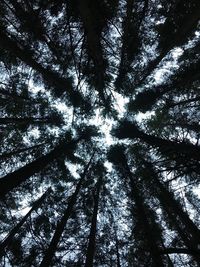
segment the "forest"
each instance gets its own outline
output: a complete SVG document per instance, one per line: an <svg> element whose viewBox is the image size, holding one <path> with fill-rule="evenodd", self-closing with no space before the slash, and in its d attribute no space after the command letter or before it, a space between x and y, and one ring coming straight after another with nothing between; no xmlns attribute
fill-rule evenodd
<svg viewBox="0 0 200 267"><path fill-rule="evenodd" d="M200 107L200 0L0 0L0 161L1 165L0 192L0 267L200 267Z"/></svg>

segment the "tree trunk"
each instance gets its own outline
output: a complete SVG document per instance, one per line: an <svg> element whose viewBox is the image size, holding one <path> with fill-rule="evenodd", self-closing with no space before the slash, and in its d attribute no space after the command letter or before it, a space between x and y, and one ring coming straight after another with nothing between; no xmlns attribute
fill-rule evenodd
<svg viewBox="0 0 200 267"><path fill-rule="evenodd" d="M139 35L138 37L139 31L139 29L140 25L136 24L133 18L135 17L135 13L134 6L135 0L129 0L127 1L126 2L126 14L122 24L123 26L122 31L123 29L121 53L119 68L115 83L118 88L123 87L123 82L126 76L132 62L138 51L138 47L140 44ZM130 37L130 32L132 33Z"/></svg>
<svg viewBox="0 0 200 267"><path fill-rule="evenodd" d="M80 0L78 6L78 7L83 24L84 27L87 40L88 48L88 53L90 54L94 64L95 74L95 85L96 83L95 89L98 91L99 95L105 106L107 106L107 103L104 91L105 87L106 71L106 66L105 62L106 60L103 55L103 51L101 41L102 37L101 35L101 31L97 28L99 28L98 22L100 21L94 18L93 10L93 7L94 3L99 3L97 2L93 3L87 0L84 1ZM97 7L95 8L98 8L98 4Z"/></svg>
<svg viewBox="0 0 200 267"><path fill-rule="evenodd" d="M46 197L47 197L51 190L51 188L49 188L39 199L35 201L32 207L29 211L20 221L10 232L4 239L0 244L0 259L5 253L5 249L12 241L12 240L16 234L17 234L19 230L26 221L28 217L32 214L32 212L39 208L42 203Z"/></svg>
<svg viewBox="0 0 200 267"><path fill-rule="evenodd" d="M7 96L14 99L16 101L21 101L19 102L25 101L33 103L37 103L37 101L33 99L16 94L18 93L10 92L2 88L0 88L0 94L6 96Z"/></svg>
<svg viewBox="0 0 200 267"><path fill-rule="evenodd" d="M54 91L56 96L60 96L65 92L69 92L67 93L72 94L74 93L71 81L71 79L67 78L63 78L59 76L59 74L44 67L33 58L33 54L32 51L30 51L24 48L21 44L19 45L11 38L7 36L4 31L0 29L0 33L1 37L0 44L4 49L10 51L14 55L41 74L43 78L46 82L54 87Z"/></svg>
<svg viewBox="0 0 200 267"><path fill-rule="evenodd" d="M115 230L115 241L116 249L117 263L117 267L121 267L120 258L119 247L119 243L116 228Z"/></svg>
<svg viewBox="0 0 200 267"><path fill-rule="evenodd" d="M25 148L12 151L11 152L3 153L0 155L0 160L4 160L15 155L19 154L23 152L27 152L28 151L33 150L40 147L45 145L45 142L43 143L29 147Z"/></svg>
<svg viewBox="0 0 200 267"><path fill-rule="evenodd" d="M54 123L55 121L55 119L50 117L42 118L27 117L25 118L19 118L15 117L17 118L11 117L13 118L0 118L0 125L9 124L11 123L16 124L43 124Z"/></svg>
<svg viewBox="0 0 200 267"><path fill-rule="evenodd" d="M47 154L38 158L32 162L24 166L13 172L8 174L0 179L0 199L4 197L10 191L18 186L22 183L26 181L29 177L39 172L40 171L49 164L57 157L67 154L67 150L73 149L76 144L82 139L84 138L80 137L79 138L74 140L67 143L63 143L59 145L50 152Z"/></svg>
<svg viewBox="0 0 200 267"><path fill-rule="evenodd" d="M161 183L150 162L143 160L144 163L148 171L149 170L150 171L150 175L153 182L154 182L157 196L163 208L167 213L169 217L170 220L174 223L175 227L177 230L183 241L188 249L198 249L198 248L200 244L200 231L197 227L189 217L187 213L183 210L181 206L178 202L174 197L172 192L169 192L165 186ZM194 259L198 262L196 263L200 264L200 257L195 256Z"/></svg>
<svg viewBox="0 0 200 267"><path fill-rule="evenodd" d="M188 236L191 237L191 245L195 245L196 243L196 246L200 245L200 231L197 227L189 217L188 215L182 208L176 199L174 198L173 193L168 191L166 187L162 184L156 176L154 176L154 181L158 188L157 192L159 195L160 200L162 200L162 204L169 208L174 212L170 214L173 215L174 215L182 221L184 225L184 231L186 231L188 232Z"/></svg>
<svg viewBox="0 0 200 267"><path fill-rule="evenodd" d="M85 267L93 267L94 256L95 254L96 244L96 240L97 222L97 216L98 212L99 200L102 183L102 178L99 178L96 185L96 192L94 200L94 205L92 218L90 232L89 238L86 255Z"/></svg>
<svg viewBox="0 0 200 267"><path fill-rule="evenodd" d="M160 251L160 254L181 254L196 255L200 255L200 250L198 249L194 250L196 249L180 248L165 248L164 250Z"/></svg>
<svg viewBox="0 0 200 267"><path fill-rule="evenodd" d="M129 138L132 139L138 138L144 141L150 145L154 147L155 147L159 148L160 152L170 157L173 157L173 155L179 155L179 157L187 156L188 157L198 161L200 160L199 156L200 154L200 147L194 145L190 143L182 142L177 142L168 140L148 134L145 133L141 130L134 124L130 122L126 121L122 122L120 126L116 129L115 130L115 136L121 139Z"/></svg>
<svg viewBox="0 0 200 267"><path fill-rule="evenodd" d="M188 100L183 100L178 102L166 103L164 107L164 110L176 107L177 106L179 106L187 104L198 101L200 101L200 97L198 95L197 97L186 99Z"/></svg>
<svg viewBox="0 0 200 267"><path fill-rule="evenodd" d="M89 162L86 166L76 187L75 191L69 198L69 200L67 208L64 213L63 217L61 218L60 222L57 223L57 226L54 234L49 246L48 250L47 250L41 263L40 262L40 267L47 267L51 265L52 260L54 256L59 242L64 230L68 220L71 215L74 208L74 206L76 202L78 194L82 185L82 183L85 178L89 168L93 159L94 154L93 154Z"/></svg>
<svg viewBox="0 0 200 267"><path fill-rule="evenodd" d="M158 267L164 267L163 260L161 256L159 254L159 248L157 243L152 232L152 228L149 223L148 218L146 214L146 208L143 203L144 203L144 200L138 189L135 184L133 179L132 174L129 169L129 171L128 171L131 183L131 186L132 196L136 206L139 220L143 229L143 231L146 237L146 239L151 257L152 258L153 266Z"/></svg>
<svg viewBox="0 0 200 267"><path fill-rule="evenodd" d="M200 9L199 3L196 3L196 8L192 7L191 9L192 11L191 15L189 11L187 14L189 15L185 15L185 23L178 28L180 29L176 32L176 36L173 37L175 38L171 38L170 42L166 44L164 48L161 48L161 52L160 55L148 64L148 68L144 71L144 74L141 79L137 82L135 86L140 87L141 87L144 82L148 76L152 74L154 70L158 67L161 62L165 57L174 47L182 45L187 39L190 34L194 31L196 26L197 26L200 16L199 7Z"/></svg>

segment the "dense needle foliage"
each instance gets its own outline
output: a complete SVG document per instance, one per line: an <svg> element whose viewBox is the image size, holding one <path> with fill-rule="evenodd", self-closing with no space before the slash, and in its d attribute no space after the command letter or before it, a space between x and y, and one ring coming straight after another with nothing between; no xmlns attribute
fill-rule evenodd
<svg viewBox="0 0 200 267"><path fill-rule="evenodd" d="M0 156L1 167L0 190L0 267L26 267L30 266L107 267L195 267L200 266L200 203L199 199L200 157L200 93L200 0L4 0L0 0L0 135L1 139Z"/></svg>

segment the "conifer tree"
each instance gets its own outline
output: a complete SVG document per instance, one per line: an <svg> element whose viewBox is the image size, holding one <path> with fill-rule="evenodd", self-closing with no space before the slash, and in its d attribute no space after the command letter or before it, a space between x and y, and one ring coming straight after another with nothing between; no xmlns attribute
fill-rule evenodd
<svg viewBox="0 0 200 267"><path fill-rule="evenodd" d="M199 89L200 45L200 0L194 0L95 0L35 0L1 0L0 5L0 134L1 141L0 154L1 171L0 186L0 248L1 260L0 265L8 267L47 266L92 266L96 267L173 266L178 267L199 266L200 258L199 210L200 140L199 110L200 102ZM52 192L43 193L50 187ZM23 212L29 206L29 212Z"/></svg>

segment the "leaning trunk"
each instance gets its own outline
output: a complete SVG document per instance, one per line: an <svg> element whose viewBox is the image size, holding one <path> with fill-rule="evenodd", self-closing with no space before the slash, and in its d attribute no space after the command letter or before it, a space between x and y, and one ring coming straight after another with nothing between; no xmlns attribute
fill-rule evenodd
<svg viewBox="0 0 200 267"><path fill-rule="evenodd" d="M6 153L1 154L0 156L0 160L4 160L15 155L25 152L32 150L33 150L40 147L44 145L46 143L42 143L40 144L26 148L16 150Z"/></svg>
<svg viewBox="0 0 200 267"><path fill-rule="evenodd" d="M47 197L51 190L51 188L49 188L39 199L35 201L32 207L29 211L21 220L10 232L4 239L0 244L0 257L2 257L5 253L5 249L12 241L14 237L18 232L22 226L26 221L27 219L32 213L34 211L40 207L46 197Z"/></svg>
<svg viewBox="0 0 200 267"><path fill-rule="evenodd" d="M25 182L28 178L42 170L45 167L49 164L57 157L67 154L66 150L69 150L73 148L82 138L81 137L77 139L67 143L63 143L59 145L50 152L47 154L43 156L38 158L32 162L11 173L8 174L0 179L0 198L2 198L9 192L13 189L20 185L21 183Z"/></svg>
<svg viewBox="0 0 200 267"><path fill-rule="evenodd" d="M151 180L152 178L156 187L156 193L159 200L163 208L166 212L168 214L169 218L173 223L181 238L188 249L192 248L196 250L199 247L200 243L200 231L197 227L189 217L188 215L182 208L178 201L174 198L173 193L168 191L166 187L159 181L159 179L153 169L153 168L150 163L144 160L143 161L148 170L150 170ZM200 257L199 257L195 255L194 258L197 262L199 265L200 261Z"/></svg>
<svg viewBox="0 0 200 267"><path fill-rule="evenodd" d="M82 183L85 178L92 161L94 155L94 153L89 162L86 166L84 171L76 187L75 191L69 199L69 202L67 208L64 213L63 217L61 218L60 222L58 222L55 232L51 241L48 249L45 254L43 259L40 265L40 267L46 267L50 266L53 258L57 249L58 244L62 235L68 220L72 213L77 199L78 194L82 185Z"/></svg>

